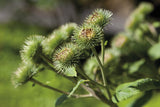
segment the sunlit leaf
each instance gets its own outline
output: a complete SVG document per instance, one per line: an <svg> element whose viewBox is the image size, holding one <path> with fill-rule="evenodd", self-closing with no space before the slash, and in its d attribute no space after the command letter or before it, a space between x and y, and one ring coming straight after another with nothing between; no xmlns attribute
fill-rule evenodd
<svg viewBox="0 0 160 107"><path fill-rule="evenodd" d="M150 57L154 60L156 60L160 58L160 43L158 43L154 45L149 49L148 53Z"/></svg>
<svg viewBox="0 0 160 107"><path fill-rule="evenodd" d="M153 94L152 91L146 91L143 96L142 96L131 103L128 107L141 107L147 103L151 98Z"/></svg>
<svg viewBox="0 0 160 107"><path fill-rule="evenodd" d="M138 71L142 64L143 65L145 63L145 59L140 59L142 60L137 61L130 65L129 69L129 73L131 73L131 74L137 71Z"/></svg>
<svg viewBox="0 0 160 107"><path fill-rule="evenodd" d="M147 78L145 79L140 79L136 81L128 83L123 84L118 86L118 89L117 87L116 92L112 98L112 101L115 103L119 102L123 100L128 99L128 98L133 96L134 95L138 94L138 93L154 89L156 89L160 88L160 81L158 80Z"/></svg>

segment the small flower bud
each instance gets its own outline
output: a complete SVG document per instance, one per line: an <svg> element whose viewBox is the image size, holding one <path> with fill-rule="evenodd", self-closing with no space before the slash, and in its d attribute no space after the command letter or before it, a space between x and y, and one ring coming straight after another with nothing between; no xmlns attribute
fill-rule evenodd
<svg viewBox="0 0 160 107"><path fill-rule="evenodd" d="M24 45L21 51L20 50L22 61L24 62L33 61L31 62L39 63L40 59L39 56L42 52L42 48L41 43L44 39L46 37L40 36L34 35L36 36L31 36L26 39L28 40L26 40Z"/></svg>
<svg viewBox="0 0 160 107"><path fill-rule="evenodd" d="M114 39L112 41L112 47L116 49L120 52L121 55L126 55L130 54L131 57L132 55L135 56L135 54L141 55L139 54L143 55L142 56L146 54L146 52L150 46L150 45L144 38L143 40L144 36L143 32L139 29L136 30L134 35L131 35L127 33L121 33L114 37Z"/></svg>
<svg viewBox="0 0 160 107"><path fill-rule="evenodd" d="M108 24L112 15L112 12L108 10L100 9L96 9L92 14L87 17L84 23L89 24L97 25L101 27L103 27L107 24Z"/></svg>
<svg viewBox="0 0 160 107"><path fill-rule="evenodd" d="M107 51L105 54L104 59L104 63L109 63L113 58L114 57L113 54Z"/></svg>
<svg viewBox="0 0 160 107"><path fill-rule="evenodd" d="M99 45L99 44L103 38L103 31L99 26L91 25L86 25L82 26L75 30L74 35L73 37L72 35L72 40L79 46L83 48L87 48L85 49L89 48L94 47L98 45Z"/></svg>
<svg viewBox="0 0 160 107"><path fill-rule="evenodd" d="M114 38L112 42L112 46L118 48L123 48L127 43L129 39L127 36L121 33L122 34L119 34Z"/></svg>
<svg viewBox="0 0 160 107"><path fill-rule="evenodd" d="M49 55L47 56L51 57L56 47L65 41L70 37L73 35L73 30L78 26L74 23L69 23L67 24L62 26L56 30L54 30L54 31L49 37L44 40L42 44L43 46L43 50L44 54Z"/></svg>
<svg viewBox="0 0 160 107"><path fill-rule="evenodd" d="M104 61L104 68L108 68L110 65L110 67L114 66L118 63L120 55L119 51L115 50L117 49L109 48L111 49L107 49L105 50Z"/></svg>
<svg viewBox="0 0 160 107"><path fill-rule="evenodd" d="M136 43L134 39L133 40L133 36L131 40L131 35L123 33L121 33L119 34L113 38L112 43L111 44L114 49L116 49L121 53L119 54L125 55L129 55L127 54L134 52L132 51L136 51L137 50L133 49L135 47Z"/></svg>
<svg viewBox="0 0 160 107"><path fill-rule="evenodd" d="M72 43L67 43L69 44L66 44L58 49L57 49L53 55L53 65L55 66L56 70L58 70L60 72L65 72L66 70L67 69L72 68L77 64L79 59L80 59L81 52L76 45Z"/></svg>
<svg viewBox="0 0 160 107"><path fill-rule="evenodd" d="M32 76L36 74L38 70L35 66L34 64L30 63L24 63L26 64L23 63L12 76L12 82L15 87L19 87L17 86L22 85L28 81Z"/></svg>

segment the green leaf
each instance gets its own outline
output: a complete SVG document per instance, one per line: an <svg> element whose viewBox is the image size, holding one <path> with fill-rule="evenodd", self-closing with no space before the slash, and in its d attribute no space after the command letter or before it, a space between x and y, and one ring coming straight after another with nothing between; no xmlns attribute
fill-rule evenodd
<svg viewBox="0 0 160 107"><path fill-rule="evenodd" d="M125 83L119 86L118 87L116 90L116 92L112 98L112 100L115 104L116 103L129 98L129 97L133 97L132 96L137 94L141 92L148 91L154 89L160 88L160 81L158 80L147 78L145 79L140 79L136 81L128 83Z"/></svg>
<svg viewBox="0 0 160 107"><path fill-rule="evenodd" d="M156 60L160 58L160 42L154 45L149 49L148 53L151 58L151 59Z"/></svg>
<svg viewBox="0 0 160 107"><path fill-rule="evenodd" d="M61 96L56 100L55 107L57 107L62 104L65 100L67 100L68 97L66 97L68 96L64 94Z"/></svg>
<svg viewBox="0 0 160 107"><path fill-rule="evenodd" d="M134 73L139 70L140 67L145 63L145 59L140 59L142 60L137 61L130 65L129 69L129 73L133 74Z"/></svg>
<svg viewBox="0 0 160 107"><path fill-rule="evenodd" d="M92 57L88 59L84 64L83 68L86 74L89 75L93 80L94 76L94 72L93 74L94 68L95 70L98 66L98 64L95 57Z"/></svg>
<svg viewBox="0 0 160 107"><path fill-rule="evenodd" d="M144 94L144 95L137 99L128 106L129 107L141 107L147 103L151 98L153 94L152 91L146 91Z"/></svg>
<svg viewBox="0 0 160 107"><path fill-rule="evenodd" d="M67 67L69 68L65 68L65 70L64 75L73 77L77 77L77 73L75 67Z"/></svg>
<svg viewBox="0 0 160 107"><path fill-rule="evenodd" d="M81 79L82 80L79 80L75 87L74 87L68 96L68 97L72 97L71 96L77 89L80 85L81 84L88 81L89 80L85 80Z"/></svg>
<svg viewBox="0 0 160 107"><path fill-rule="evenodd" d="M104 46L107 46L108 42L107 39L104 44Z"/></svg>
<svg viewBox="0 0 160 107"><path fill-rule="evenodd" d="M66 100L70 97L71 97L74 92L75 92L80 85L81 84L89 80L85 80L81 79L82 80L79 80L75 87L74 87L68 96L64 94L57 99L55 105L55 107L58 107L60 105Z"/></svg>

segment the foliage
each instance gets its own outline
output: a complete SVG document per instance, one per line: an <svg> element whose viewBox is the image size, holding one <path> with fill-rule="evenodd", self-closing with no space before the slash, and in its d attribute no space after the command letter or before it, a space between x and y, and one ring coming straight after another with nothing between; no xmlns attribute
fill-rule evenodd
<svg viewBox="0 0 160 107"><path fill-rule="evenodd" d="M131 15L127 21L125 31L118 34L111 40L111 46L105 49L104 50L104 45L108 42L105 42L103 32L104 28L109 22L113 13L107 10L99 9L95 10L92 14L87 17L83 24L78 26L73 23L69 23L60 27L54 31L50 36L46 37L41 36L33 35L27 39L21 53L22 64L21 64L19 69L13 74L13 82L19 85L22 85L29 81L30 81L41 86L63 94L60 98L57 99L56 106L61 105L66 99L75 98L93 97L113 107L117 107L117 103L135 95L141 93L148 91L153 91L160 88L159 71L158 73L159 66L157 66L155 62L159 60L159 49L160 47L158 39L159 39L159 33L157 29L160 27L160 22L156 22L149 20L147 15L153 10L153 6L148 3L142 3ZM44 72L48 70L52 71L67 79L76 84L70 93L43 83L37 80L35 76L41 72L38 71ZM83 88L88 94L75 93L79 86ZM140 102L139 105L145 104L148 100L144 100L144 98L140 98L135 102ZM96 47L101 45L101 55L97 54ZM94 56L90 57L93 52ZM86 61L82 62L82 59Z"/></svg>
<svg viewBox="0 0 160 107"><path fill-rule="evenodd" d="M147 91L153 89L158 89L160 87L159 83L160 85L160 82L157 80L155 80L147 78L145 79L140 79L136 81L130 83L126 83L121 85L117 87L115 95L112 97L112 100L116 103L123 100L128 98L134 95L143 91Z"/></svg>

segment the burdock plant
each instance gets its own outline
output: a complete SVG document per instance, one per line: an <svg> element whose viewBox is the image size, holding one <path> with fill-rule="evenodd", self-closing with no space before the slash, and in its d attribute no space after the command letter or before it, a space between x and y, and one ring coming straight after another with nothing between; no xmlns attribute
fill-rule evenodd
<svg viewBox="0 0 160 107"><path fill-rule="evenodd" d="M21 54L22 63L15 73L13 73L12 79L13 83L16 87L24 84L29 81L30 81L41 86L63 94L60 98L57 99L55 106L62 104L66 99L71 97L75 98L79 98L92 97L97 99L112 107L117 107L120 102L130 97L139 93L143 93L144 94L130 104L131 107L135 107L144 105L151 98L152 92L156 89L160 88L159 72L159 65L157 65L157 62L160 58L160 44L159 33L157 29L160 28L160 22L155 22L151 21L146 18L149 13L153 10L153 6L148 3L142 3L131 15L127 21L125 32L121 32L112 38L111 45L105 48L107 42L104 43L105 36L103 31L105 26L109 24L110 20L111 20L112 12L102 9L96 9L93 13L89 15L81 25L78 25L74 23L68 23L64 25L53 31L48 37L37 35L30 36L25 42L20 52ZM50 69L61 76L71 81L75 84L76 83L75 87L70 91L66 92L61 89L56 88L43 83L35 79L35 75L38 76L37 74L47 69ZM79 88L77 87L81 87L89 94L75 94L75 91ZM101 51L99 55L97 48L101 46Z"/></svg>

